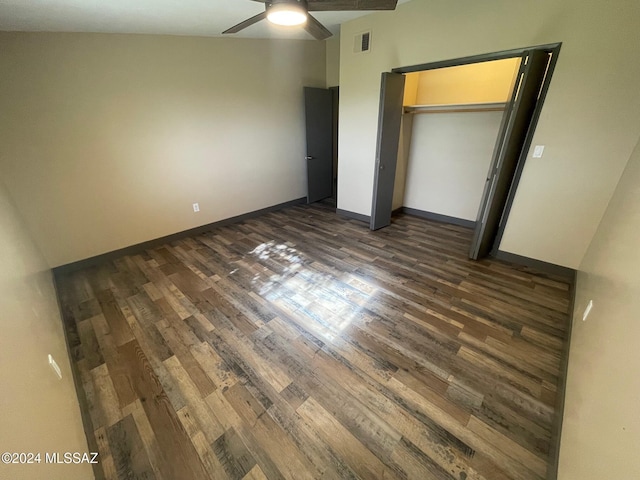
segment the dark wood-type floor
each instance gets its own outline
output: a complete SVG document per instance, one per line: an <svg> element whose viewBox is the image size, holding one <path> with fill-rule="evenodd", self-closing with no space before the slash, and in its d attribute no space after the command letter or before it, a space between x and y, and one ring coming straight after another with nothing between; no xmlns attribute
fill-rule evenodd
<svg viewBox="0 0 640 480"><path fill-rule="evenodd" d="M466 258L471 232L465 228L435 223L405 215L383 230L371 232L361 223L340 218L326 208L304 206L280 211L57 278L72 355L83 389L104 476L109 479L344 479L542 479L546 473L557 385L569 303L569 281L496 261L471 262Z"/></svg>

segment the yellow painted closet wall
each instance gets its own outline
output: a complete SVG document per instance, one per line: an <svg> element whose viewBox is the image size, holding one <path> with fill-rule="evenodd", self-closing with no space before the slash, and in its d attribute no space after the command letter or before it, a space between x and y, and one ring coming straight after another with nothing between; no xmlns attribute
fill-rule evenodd
<svg viewBox="0 0 640 480"><path fill-rule="evenodd" d="M453 104L506 102L515 74L520 62L520 58L507 59L439 69L407 74L405 87L404 104L409 105Z"/></svg>

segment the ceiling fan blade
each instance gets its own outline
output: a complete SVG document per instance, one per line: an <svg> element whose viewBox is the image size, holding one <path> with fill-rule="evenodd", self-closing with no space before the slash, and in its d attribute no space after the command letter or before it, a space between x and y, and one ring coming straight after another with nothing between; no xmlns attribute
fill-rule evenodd
<svg viewBox="0 0 640 480"><path fill-rule="evenodd" d="M246 20L222 32L224 34L231 34L236 33L262 20L266 18L266 11L265 11Z"/></svg>
<svg viewBox="0 0 640 480"><path fill-rule="evenodd" d="M308 0L308 11L333 11L386 10L394 10L397 4L397 0Z"/></svg>
<svg viewBox="0 0 640 480"><path fill-rule="evenodd" d="M361 10L365 11L372 10L395 10L398 0L307 0L308 8L309 11L357 11ZM251 0L260 3L271 3L270 0Z"/></svg>
<svg viewBox="0 0 640 480"><path fill-rule="evenodd" d="M332 36L333 34L327 29L315 18L312 15L308 14L307 22L304 26L305 30L318 40L323 40Z"/></svg>

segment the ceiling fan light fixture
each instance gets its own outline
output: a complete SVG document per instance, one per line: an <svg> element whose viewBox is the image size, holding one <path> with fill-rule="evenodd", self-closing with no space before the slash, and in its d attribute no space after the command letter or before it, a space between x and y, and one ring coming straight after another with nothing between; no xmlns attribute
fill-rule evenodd
<svg viewBox="0 0 640 480"><path fill-rule="evenodd" d="M294 26L304 24L307 20L307 12L304 6L296 1L291 2L283 2L275 3L268 7L267 14L267 19L272 23L283 26Z"/></svg>

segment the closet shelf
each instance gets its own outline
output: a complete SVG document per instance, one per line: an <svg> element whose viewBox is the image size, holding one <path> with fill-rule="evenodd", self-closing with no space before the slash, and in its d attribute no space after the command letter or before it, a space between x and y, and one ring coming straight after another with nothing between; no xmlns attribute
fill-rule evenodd
<svg viewBox="0 0 640 480"><path fill-rule="evenodd" d="M426 105L412 105L404 106L404 113L443 113L466 112L504 111L507 104L506 102L489 102L487 103L448 104Z"/></svg>

